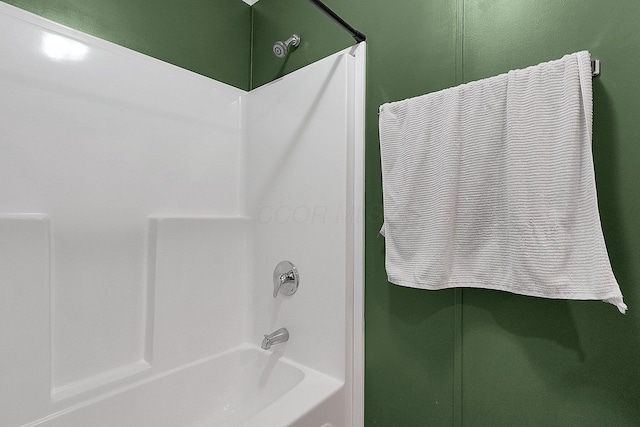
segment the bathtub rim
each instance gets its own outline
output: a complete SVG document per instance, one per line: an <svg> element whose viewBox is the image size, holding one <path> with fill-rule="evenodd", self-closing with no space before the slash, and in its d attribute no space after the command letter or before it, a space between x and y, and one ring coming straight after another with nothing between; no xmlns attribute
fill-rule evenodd
<svg viewBox="0 0 640 427"><path fill-rule="evenodd" d="M266 352L256 345L251 343L243 343L234 347L180 366L160 372L156 374L101 393L91 398L82 400L75 404L63 408L38 419L21 425L20 427L34 427L42 425L47 422L102 402L145 385L155 382L190 369L197 368L234 353L249 351L256 354L267 353L265 358L274 358L279 362L300 371L304 376L301 381L278 397L276 401L264 408L258 413L243 421L241 425L251 425L251 420L259 419L265 415L277 414L284 405L289 405L287 400L299 393L300 386L308 386L310 381L314 383L313 388L319 383L323 386L323 394L322 399L305 405L306 409L293 417L290 421L294 422L299 418L305 415L311 409L341 390L346 385L343 381L298 363L286 357L281 353L271 352ZM203 426L207 425L205 420Z"/></svg>

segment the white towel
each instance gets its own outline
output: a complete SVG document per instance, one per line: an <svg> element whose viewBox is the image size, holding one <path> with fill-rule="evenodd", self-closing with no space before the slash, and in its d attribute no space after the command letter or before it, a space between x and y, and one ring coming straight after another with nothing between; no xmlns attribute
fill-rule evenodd
<svg viewBox="0 0 640 427"><path fill-rule="evenodd" d="M591 149L592 101L590 55L584 51L546 63L418 97L380 106L380 129L384 207L383 233L386 240L386 268L389 281L398 285L427 289L459 287L487 288L538 297L604 301L614 304L623 314L627 308L611 268L600 224Z"/></svg>

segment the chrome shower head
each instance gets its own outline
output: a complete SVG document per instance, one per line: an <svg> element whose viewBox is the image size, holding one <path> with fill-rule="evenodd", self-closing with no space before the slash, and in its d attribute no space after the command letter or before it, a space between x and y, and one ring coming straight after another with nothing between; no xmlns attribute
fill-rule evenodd
<svg viewBox="0 0 640 427"><path fill-rule="evenodd" d="M276 56L280 58L284 58L287 54L290 45L295 47L300 44L300 38L297 34L293 34L290 38L285 41L278 41L274 43L273 48L273 52Z"/></svg>

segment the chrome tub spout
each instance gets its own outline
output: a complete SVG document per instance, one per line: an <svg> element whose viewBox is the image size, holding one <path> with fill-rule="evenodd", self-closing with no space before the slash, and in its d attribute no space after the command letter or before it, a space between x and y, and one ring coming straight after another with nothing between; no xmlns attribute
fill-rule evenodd
<svg viewBox="0 0 640 427"><path fill-rule="evenodd" d="M261 346L261 348L265 350L269 350L272 345L279 344L285 342L289 339L289 331L285 328L281 328L270 334L265 334Z"/></svg>

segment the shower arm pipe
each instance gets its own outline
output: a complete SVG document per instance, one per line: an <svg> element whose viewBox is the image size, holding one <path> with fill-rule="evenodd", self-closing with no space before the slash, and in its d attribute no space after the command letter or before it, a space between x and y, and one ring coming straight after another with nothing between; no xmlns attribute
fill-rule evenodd
<svg viewBox="0 0 640 427"><path fill-rule="evenodd" d="M327 6L320 0L308 0L330 17L347 31L350 33L357 43L361 42L366 40L366 36L362 33L354 28L339 16L331 9Z"/></svg>

